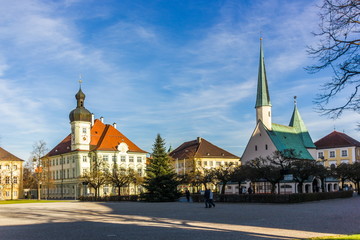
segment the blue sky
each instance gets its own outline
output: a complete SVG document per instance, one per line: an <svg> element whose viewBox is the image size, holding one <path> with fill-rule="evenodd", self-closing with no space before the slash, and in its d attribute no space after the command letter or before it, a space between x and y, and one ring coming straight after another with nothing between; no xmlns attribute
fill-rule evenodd
<svg viewBox="0 0 360 240"><path fill-rule="evenodd" d="M75 95L79 86L79 74L83 79L82 88L86 95L85 106L99 118L103 116L106 123L116 122L118 129L142 149L150 152L157 133L161 134L169 145L176 147L183 142L192 140L199 136L237 155L241 155L255 126L255 99L259 51L259 37L261 32L264 39L264 52L273 113L273 122L288 125L293 109L293 96L298 95L298 107L314 141L333 131L334 127L359 140L360 132L355 130L359 115L348 111L340 119L332 120L315 112L313 101L322 84L331 77L330 71L312 75L303 69L313 61L306 53L306 46L317 43L311 32L316 31L318 22L316 1L255 0L251 1L225 0L204 1L200 0L161 0L155 1L141 0L72 0L56 1L0 0L0 106L1 146L27 161L35 141L44 140L50 150L70 132L68 113L76 106Z"/></svg>

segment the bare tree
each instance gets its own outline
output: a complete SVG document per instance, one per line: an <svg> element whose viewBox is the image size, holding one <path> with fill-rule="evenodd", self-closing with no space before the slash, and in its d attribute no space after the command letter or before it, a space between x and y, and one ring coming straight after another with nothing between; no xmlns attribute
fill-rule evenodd
<svg viewBox="0 0 360 240"><path fill-rule="evenodd" d="M333 72L333 78L322 86L323 93L319 94L316 100L319 110L324 114L326 114L333 118L339 117L344 110L351 110L360 113L360 106L359 108L360 101L359 91L360 85L360 57L359 53L360 41L360 1L356 0L323 0L323 4L319 6L320 10L319 15L320 19L319 32L313 34L319 39L319 43L315 46L308 47L308 53L319 61L317 64L307 67L308 72L314 73L324 69L330 68ZM344 92L345 96L342 102L340 97ZM327 107L331 101L336 103L336 105L331 105ZM337 95L336 101L332 101Z"/></svg>
<svg viewBox="0 0 360 240"><path fill-rule="evenodd" d="M91 159L91 156L90 159L90 169L82 174L82 178L84 182L86 182L89 186L95 190L95 198L97 198L100 194L100 188L109 181L108 163L102 158L98 157L96 151Z"/></svg>
<svg viewBox="0 0 360 240"><path fill-rule="evenodd" d="M47 165L46 161L42 158L48 150L46 146L46 142L42 140L41 140L33 144L33 150L31 154L31 157L33 161L34 176L37 184L37 190L38 200L42 199L41 198L41 185L46 182L47 178Z"/></svg>
<svg viewBox="0 0 360 240"><path fill-rule="evenodd" d="M122 195L121 194L121 188L127 185L131 182L132 182L134 174L132 173L134 172L129 169L126 169L119 166L117 165L119 164L114 164L112 172L108 172L108 176L109 182L113 184L117 189L118 187L118 196Z"/></svg>
<svg viewBox="0 0 360 240"><path fill-rule="evenodd" d="M227 163L215 169L213 169L213 174L217 181L222 183L221 194L225 194L225 190L226 184L230 181L231 181L235 168L234 164L232 163Z"/></svg>

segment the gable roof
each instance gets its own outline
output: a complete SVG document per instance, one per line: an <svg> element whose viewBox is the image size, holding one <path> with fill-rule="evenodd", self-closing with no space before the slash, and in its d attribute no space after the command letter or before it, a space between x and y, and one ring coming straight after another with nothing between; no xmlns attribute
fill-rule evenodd
<svg viewBox="0 0 360 240"><path fill-rule="evenodd" d="M124 135L118 130L111 125L102 123L99 119L96 119L91 129L91 133L90 151L116 151L119 144L123 142L127 144L129 149L128 151L131 152L148 153L141 149ZM46 156L52 156L71 152L71 134L70 134L50 151Z"/></svg>
<svg viewBox="0 0 360 240"><path fill-rule="evenodd" d="M199 137L195 140L189 141L182 144L177 148L170 153L170 156L175 159L186 159L194 157L195 158L223 158L236 159L240 159L238 156L234 155L223 149L214 145L206 140L202 138Z"/></svg>
<svg viewBox="0 0 360 240"><path fill-rule="evenodd" d="M273 123L272 126L272 130L269 130L264 126L265 129L278 151L283 151L287 149L294 149L300 159L309 159L313 160L313 158L307 149L307 148L304 143L302 137L302 135L297 132L296 128L290 126L286 126L278 124Z"/></svg>
<svg viewBox="0 0 360 240"><path fill-rule="evenodd" d="M360 147L360 142L352 138L344 133L333 131L333 132L329 134L315 142L316 147L319 149L329 148L348 147L352 146L359 147Z"/></svg>
<svg viewBox="0 0 360 240"><path fill-rule="evenodd" d="M1 147L0 148L0 161L25 161L21 159L12 154Z"/></svg>

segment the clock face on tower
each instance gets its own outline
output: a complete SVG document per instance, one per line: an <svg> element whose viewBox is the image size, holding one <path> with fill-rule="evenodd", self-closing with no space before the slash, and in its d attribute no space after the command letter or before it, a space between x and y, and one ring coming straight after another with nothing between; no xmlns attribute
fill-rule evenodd
<svg viewBox="0 0 360 240"><path fill-rule="evenodd" d="M83 141L86 141L87 140L86 136L83 136Z"/></svg>

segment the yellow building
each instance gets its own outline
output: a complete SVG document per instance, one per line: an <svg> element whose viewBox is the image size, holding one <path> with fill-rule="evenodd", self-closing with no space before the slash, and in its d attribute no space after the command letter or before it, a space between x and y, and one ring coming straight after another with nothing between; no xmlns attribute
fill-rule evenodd
<svg viewBox="0 0 360 240"><path fill-rule="evenodd" d="M222 166L223 165L231 163L236 166L241 164L240 158L217 146L198 136L197 139L191 141L185 142L178 147L174 150L170 152L173 167L178 175L183 175L191 173L198 171L202 172L206 169L210 169Z"/></svg>
<svg viewBox="0 0 360 240"><path fill-rule="evenodd" d="M0 147L0 200L4 200L17 199L23 197L23 160L17 157Z"/></svg>
<svg viewBox="0 0 360 240"><path fill-rule="evenodd" d="M331 167L332 165L336 167L342 163L346 163L351 164L357 161L360 161L360 142L352 138L344 133L333 131L333 132L322 138L315 143L317 150L317 161L324 161L324 167Z"/></svg>

